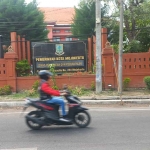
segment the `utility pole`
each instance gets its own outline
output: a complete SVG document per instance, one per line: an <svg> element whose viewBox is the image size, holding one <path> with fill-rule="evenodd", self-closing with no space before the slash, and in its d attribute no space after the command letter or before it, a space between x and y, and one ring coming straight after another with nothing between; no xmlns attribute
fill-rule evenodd
<svg viewBox="0 0 150 150"><path fill-rule="evenodd" d="M123 0L120 0L120 24L119 39L119 60L118 69L119 67L118 72L118 79L119 77L118 81L119 79L118 92L119 93L121 97L122 93L122 60L123 46Z"/></svg>
<svg viewBox="0 0 150 150"><path fill-rule="evenodd" d="M102 63L101 58L101 0L96 0L95 7L96 5L96 93L98 93L102 92L102 68L101 63L102 65L101 61Z"/></svg>

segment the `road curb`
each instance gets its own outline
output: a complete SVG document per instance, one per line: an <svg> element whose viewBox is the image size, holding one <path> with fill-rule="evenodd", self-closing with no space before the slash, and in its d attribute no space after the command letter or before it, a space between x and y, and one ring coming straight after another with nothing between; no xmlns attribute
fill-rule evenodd
<svg viewBox="0 0 150 150"><path fill-rule="evenodd" d="M82 97L79 99L86 100L120 100L120 96L108 96L104 97ZM122 96L122 99L125 100L145 100L150 99L150 96Z"/></svg>
<svg viewBox="0 0 150 150"><path fill-rule="evenodd" d="M114 104L120 104L121 100L86 100L82 100L83 106L84 104L87 105L95 105L102 104L100 105L111 104L109 105ZM122 100L124 103L137 104L150 104L150 99L135 99L137 100L133 99L124 99ZM12 102L0 102L0 107L20 107L24 106L25 102L21 101L20 102L16 101Z"/></svg>

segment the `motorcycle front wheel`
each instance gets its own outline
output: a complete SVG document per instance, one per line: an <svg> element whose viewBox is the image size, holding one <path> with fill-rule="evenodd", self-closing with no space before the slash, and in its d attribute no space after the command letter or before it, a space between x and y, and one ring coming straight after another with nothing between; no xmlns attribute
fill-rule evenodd
<svg viewBox="0 0 150 150"><path fill-rule="evenodd" d="M42 125L32 121L30 119L26 118L26 123L28 126L30 128L34 130L38 130L41 129ZM28 116L35 118L41 118L42 117L40 112L36 111L30 111L32 112L28 113Z"/></svg>
<svg viewBox="0 0 150 150"><path fill-rule="evenodd" d="M77 126L81 128L85 128L86 127L90 124L91 120L90 114L86 111L84 111L77 113L74 117L74 121Z"/></svg>

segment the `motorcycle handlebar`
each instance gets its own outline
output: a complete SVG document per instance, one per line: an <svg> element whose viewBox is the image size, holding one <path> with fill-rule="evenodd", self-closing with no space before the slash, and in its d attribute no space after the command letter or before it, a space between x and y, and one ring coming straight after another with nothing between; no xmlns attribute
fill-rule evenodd
<svg viewBox="0 0 150 150"><path fill-rule="evenodd" d="M71 92L67 90L61 90L60 93L67 93L67 95L71 95Z"/></svg>

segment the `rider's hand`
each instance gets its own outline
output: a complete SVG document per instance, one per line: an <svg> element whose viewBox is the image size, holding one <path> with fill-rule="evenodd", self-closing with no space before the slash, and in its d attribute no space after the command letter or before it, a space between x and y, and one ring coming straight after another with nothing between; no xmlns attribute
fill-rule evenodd
<svg viewBox="0 0 150 150"><path fill-rule="evenodd" d="M62 96L68 95L66 94L68 93L64 92L59 94Z"/></svg>
<svg viewBox="0 0 150 150"><path fill-rule="evenodd" d="M58 92L62 93L66 93L66 91L65 90L61 90Z"/></svg>

